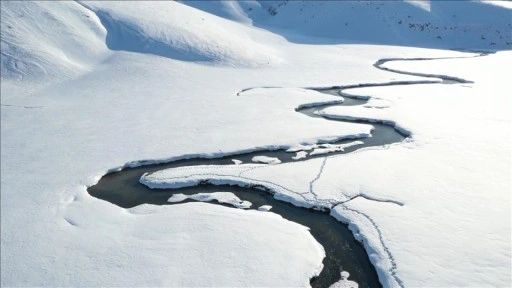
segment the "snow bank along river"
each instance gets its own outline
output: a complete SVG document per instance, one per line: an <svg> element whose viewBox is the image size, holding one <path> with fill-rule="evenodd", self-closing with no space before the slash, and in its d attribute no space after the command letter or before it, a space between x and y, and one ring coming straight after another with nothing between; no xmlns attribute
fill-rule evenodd
<svg viewBox="0 0 512 288"><path fill-rule="evenodd" d="M315 238L325 249L326 257L323 261L324 267L320 275L310 280L313 287L327 287L340 279L340 270L350 272L350 280L357 282L360 287L377 287L381 286L375 269L370 262L363 246L354 237L348 227L335 219L322 207L314 209L300 207L272 198L272 191L265 187L257 186L242 187L233 185L217 185L204 181L195 186L172 189L165 187L157 187L160 189L151 189L142 184L143 180L141 177L161 170L187 166L208 165L231 165L243 163L254 163L255 159L265 159L278 158L274 163L285 163L352 152L365 147L380 146L401 142L408 137L410 133L390 122L378 123L373 122L372 137L353 139L344 139L329 143L318 143L309 154L291 149L286 150L260 151L231 155L213 159L198 158L179 160L164 164L156 164L125 168L120 171L110 173L102 177L97 184L88 188L88 192L93 196L110 202L124 208L132 207L143 204L172 205L196 201L178 194L192 195L200 193L231 192L243 201L248 201L253 205L236 205L240 208L256 210L263 205L273 206L270 211L261 213L276 213L289 220L308 227ZM312 117L321 117L330 121L344 121L370 124L370 120L334 117L320 112L324 108L339 105L365 105L369 97L348 94L342 91L352 88L399 85L412 85L436 83L465 83L469 81L455 77L440 75L431 75L395 70L382 67L386 62L405 60L405 59L380 59L375 63L375 67L386 71L436 79L400 82L374 83L323 88L308 88L345 98L342 103L321 103L297 108L296 111ZM169 202L169 200L174 194L184 201ZM232 207L229 203L219 203L223 201L214 201L211 203ZM408 60L432 60L425 58L407 59ZM248 89L238 93L244 93Z"/></svg>

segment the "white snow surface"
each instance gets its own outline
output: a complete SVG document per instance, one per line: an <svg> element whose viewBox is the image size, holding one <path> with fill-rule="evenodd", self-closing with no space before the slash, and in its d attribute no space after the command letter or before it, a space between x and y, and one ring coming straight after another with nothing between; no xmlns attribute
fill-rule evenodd
<svg viewBox="0 0 512 288"><path fill-rule="evenodd" d="M174 203L183 201L187 199L192 199L197 201L206 202L216 201L220 203L232 205L232 206L237 208L246 209L251 207L252 203L248 201L243 201L234 194L230 192L212 192L208 193L199 193L191 195L186 195L181 193L177 194L173 194L168 200L168 202L172 202Z"/></svg>
<svg viewBox="0 0 512 288"><path fill-rule="evenodd" d="M306 158L308 154L308 152L304 151L300 151L296 152L296 155L292 157L292 159L297 160Z"/></svg>
<svg viewBox="0 0 512 288"><path fill-rule="evenodd" d="M473 1L432 1L431 10L447 4L447 13L427 13L424 9L395 1L372 4L372 17L362 17L383 29L362 33L351 23L341 30L327 27L337 21L344 21L331 6L341 2L290 3L273 18L267 10L282 2L208 2L201 9L213 12L226 8L225 19L176 2L53 2L1 1L1 285L8 286L309 286L309 278L319 273L324 252L305 227L287 221L276 215L199 203L165 206L146 205L125 209L90 196L85 189L107 172L128 166L201 156L212 157L262 149L288 148L356 136L369 136L371 125L339 123L297 113L294 108L311 103L339 101L337 97L295 87L329 87L334 85L421 79L377 70L370 65L380 58L465 56L459 52L416 47L504 48L511 34L501 36L510 24L510 9ZM512 55L507 51L479 58L419 62L409 61L386 63L386 67L452 75L473 80L475 84L369 88L350 91L380 99L369 104L382 109L359 106L324 109L334 117L350 117L391 121L413 134L405 143L360 150L349 154L276 165L246 164L223 166L222 177L207 175L221 167L196 167L209 179L261 185L277 191L277 198L303 206L334 207L331 215L348 223L364 244L384 286L511 286L511 176L511 101L507 94ZM402 25L432 21L448 29L437 44L436 34L400 33ZM384 26L376 7L390 11L400 5L400 17L412 16L399 25L397 16L386 17ZM464 25L449 31L460 16L466 24L480 14L478 29L464 32ZM183 168L171 171L184 179L191 171ZM250 87L284 87L269 89L255 89L236 94ZM367 41L374 34L380 35L375 42ZM362 0L356 10L367 4ZM301 7L306 15L296 13Z"/></svg>
<svg viewBox="0 0 512 288"><path fill-rule="evenodd" d="M266 212L271 210L272 206L270 205L263 205L259 207L258 208L259 211L263 211Z"/></svg>
<svg viewBox="0 0 512 288"><path fill-rule="evenodd" d="M267 45L255 40L262 37L262 33L256 29L245 27L214 15L179 4L171 4L159 1L141 2L136 5L127 5L121 2L111 2L105 3L101 1L96 2L82 1L84 6L94 10L107 30L106 42L110 49L152 54L187 61L202 61L231 66L250 66L273 65L282 61L277 52ZM184 15L188 15L185 21L175 21Z"/></svg>

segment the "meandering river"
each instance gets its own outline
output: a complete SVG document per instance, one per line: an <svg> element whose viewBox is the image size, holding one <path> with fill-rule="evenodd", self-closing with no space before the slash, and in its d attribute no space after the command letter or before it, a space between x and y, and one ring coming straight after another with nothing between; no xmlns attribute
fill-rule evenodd
<svg viewBox="0 0 512 288"><path fill-rule="evenodd" d="M186 202L195 201L190 199L175 204L167 201L174 194L182 193L188 195L200 193L221 191L234 193L240 199L250 201L252 205L251 209L256 209L263 205L272 205L271 213L276 213L289 220L308 227L314 237L325 249L326 256L323 262L324 268L319 276L311 280L311 286L316 287L328 287L340 279L340 270L348 271L350 275L350 280L355 281L362 287L381 287L376 271L369 259L361 243L355 240L348 226L338 221L329 215L329 211L321 211L299 207L274 199L272 194L264 190L253 188L246 188L231 186L215 186L211 184L202 184L198 186L178 189L157 189L153 190L139 183L140 177L145 173L149 173L164 169L184 166L203 165L233 165L232 159L237 159L249 164L254 156L262 155L279 158L283 163L301 161L308 159L347 153L366 147L386 145L403 141L408 135L396 129L390 124L376 123L360 120L339 120L323 118L329 121L351 122L364 123L373 125L372 137L357 139L365 144L347 147L342 151L312 156L299 160L292 159L295 154L284 150L266 151L257 151L250 153L243 153L214 159L198 158L175 161L163 164L145 165L133 168L127 168L104 175L97 184L88 188L90 195L105 200L121 207L128 208L143 204L168 205L179 205ZM331 106L342 105L363 105L367 102L366 97L347 93L343 90L354 88L400 85L415 85L437 83L451 84L456 83L469 83L470 81L451 76L426 74L396 70L383 67L386 62L410 60L419 61L432 60L436 58L413 58L409 59L380 59L373 66L379 69L390 72L430 78L435 80L401 81L384 83L372 83L341 86L337 86L330 88L308 88L321 92L345 97L344 103L318 105L295 110L311 117L320 117L315 112ZM341 144L351 142L355 139L346 139L329 143L334 144ZM212 202L212 204L223 205L233 207L229 205Z"/></svg>

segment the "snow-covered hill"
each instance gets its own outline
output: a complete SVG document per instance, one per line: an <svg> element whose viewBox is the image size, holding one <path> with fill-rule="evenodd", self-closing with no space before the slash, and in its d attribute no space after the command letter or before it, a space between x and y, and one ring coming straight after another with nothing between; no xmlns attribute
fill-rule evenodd
<svg viewBox="0 0 512 288"><path fill-rule="evenodd" d="M261 33L255 29L250 29L208 13L181 5L170 5L164 2L152 2L140 5L127 5L123 3L110 3L106 5L100 2L93 3L83 2L83 5L95 11L108 31L106 41L110 49L152 54L187 61L210 62L224 65L241 66L255 66L279 62L276 52L267 45L254 39L261 39ZM175 21L180 18L183 21Z"/></svg>
<svg viewBox="0 0 512 288"><path fill-rule="evenodd" d="M22 1L6 1L1 3L1 58L2 78L13 78L20 79L24 78L31 81L50 81L57 77L62 77L66 75L76 75L89 70L92 65L98 62L107 51L104 39L106 31L94 13L72 2L60 3L49 3Z"/></svg>
<svg viewBox="0 0 512 288"><path fill-rule="evenodd" d="M494 5L488 1L317 1L298 1L280 0L278 1L243 1L236 3L229 1L184 1L185 4L237 21L266 29L283 36L290 41L298 43L311 44L325 43L334 44L343 44L356 43L435 48L460 49L512 50L512 16L510 10Z"/></svg>

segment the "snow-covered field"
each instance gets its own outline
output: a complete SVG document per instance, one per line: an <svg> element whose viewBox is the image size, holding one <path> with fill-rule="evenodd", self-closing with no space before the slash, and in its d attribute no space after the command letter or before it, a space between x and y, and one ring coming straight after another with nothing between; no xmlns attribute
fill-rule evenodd
<svg viewBox="0 0 512 288"><path fill-rule="evenodd" d="M496 54L475 58L389 62L384 66L398 70L450 75L474 81L467 84L436 84L353 89L345 92L372 96L368 106L329 107L320 112L326 115L390 121L412 133L404 143L293 163L241 164L223 167L226 179L245 183L239 173L247 167L258 167L244 173L254 181L278 184L283 199L304 206L335 206L330 214L351 226L357 238L362 239L383 285L390 287L459 286L511 286L511 118L508 76L512 71L511 43L511 9L489 3L450 1L330 2L272 1L216 2L27 2L1 1L1 286L309 286L309 279L320 272L324 251L306 229L271 212L247 211L202 203L162 206L144 205L127 210L90 196L85 190L108 171L124 166L203 155L213 157L242 151L310 146L320 141L353 136L368 136L372 126L311 118L294 110L302 105L341 99L299 87L329 87L334 85L419 80L424 78L381 71L371 65L380 58L444 57L472 56L446 48L497 50ZM368 25L355 25L359 16L366 20ZM184 170L162 171L187 176ZM203 174L217 167L201 167Z"/></svg>

